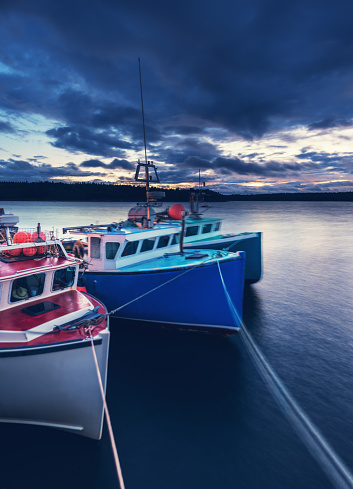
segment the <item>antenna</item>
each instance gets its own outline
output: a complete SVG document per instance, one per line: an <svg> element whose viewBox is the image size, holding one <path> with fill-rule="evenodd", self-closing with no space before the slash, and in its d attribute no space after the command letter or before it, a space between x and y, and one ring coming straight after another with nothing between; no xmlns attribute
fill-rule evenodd
<svg viewBox="0 0 353 489"><path fill-rule="evenodd" d="M143 128L144 141L145 161L146 166L147 164L147 152L146 143L145 124L144 113L143 96L142 83L141 70L140 57L138 58L139 68L140 87L141 99L142 116Z"/></svg>
<svg viewBox="0 0 353 489"><path fill-rule="evenodd" d="M149 163L147 160L147 152L146 141L145 124L144 111L143 100L142 79L141 72L141 68L140 57L138 57L139 71L140 84L141 102L142 115L143 129L144 140L145 162L145 171L146 189L147 211L147 226L150 227L150 220L151 216L149 204L150 200L149 189L149 169L148 167ZM135 180L138 176L139 164L136 173Z"/></svg>

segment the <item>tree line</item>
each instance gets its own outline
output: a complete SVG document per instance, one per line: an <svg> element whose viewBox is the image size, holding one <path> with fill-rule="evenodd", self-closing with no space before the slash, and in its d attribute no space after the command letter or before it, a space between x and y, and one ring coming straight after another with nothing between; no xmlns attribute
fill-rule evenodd
<svg viewBox="0 0 353 489"><path fill-rule="evenodd" d="M92 183L81 182L77 183L47 182L11 182L1 181L0 186L0 201L71 201L76 202L83 201L106 202L144 202L146 198L145 186L116 184ZM353 201L353 192L333 192L299 193L241 194L226 195L207 189L203 189L206 202L245 201L342 201L349 202ZM188 202L190 197L190 189L174 188L176 189L163 189L165 196L162 200L169 202ZM152 186L150 190L161 190Z"/></svg>

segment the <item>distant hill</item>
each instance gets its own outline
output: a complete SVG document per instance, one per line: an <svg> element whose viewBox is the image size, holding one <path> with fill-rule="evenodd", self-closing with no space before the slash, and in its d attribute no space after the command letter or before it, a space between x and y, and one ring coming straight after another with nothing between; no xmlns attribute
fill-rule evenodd
<svg viewBox="0 0 353 489"><path fill-rule="evenodd" d="M0 201L69 201L79 202L83 201L106 202L144 202L146 198L145 186L129 185L120 185L93 183L71 183L49 182L0 182ZM189 202L190 189L163 189L166 196L163 200L169 202ZM225 196L210 190L206 190L206 200L211 202L228 200ZM151 187L150 190L162 190L155 188Z"/></svg>
<svg viewBox="0 0 353 489"><path fill-rule="evenodd" d="M335 201L348 202L353 202L353 192L319 192L317 193L280 193L258 194L245 195L235 194L226 197L228 201L312 201L316 202L321 201L327 201L331 202Z"/></svg>
<svg viewBox="0 0 353 489"><path fill-rule="evenodd" d="M122 202L145 202L145 187L134 185L118 185L98 183L71 183L49 182L0 182L0 201L67 201ZM224 195L211 190L204 189L206 202L245 201L338 201L353 202L353 192L331 192L309 193L278 193L246 195L242 194ZM189 202L190 189L163 189L166 195L163 200L167 202ZM153 190L162 190L156 188Z"/></svg>

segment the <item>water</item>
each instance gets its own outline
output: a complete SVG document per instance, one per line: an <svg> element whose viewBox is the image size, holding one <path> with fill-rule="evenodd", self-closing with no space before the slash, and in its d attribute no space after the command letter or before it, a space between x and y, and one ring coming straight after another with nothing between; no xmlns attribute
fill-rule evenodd
<svg viewBox="0 0 353 489"><path fill-rule="evenodd" d="M333 488L332 483L283 413L259 374L239 335L229 338L138 327L132 331L123 324L112 321L107 399L125 481L126 489L152 488L157 489L252 489ZM353 336L352 315L353 238L351 227L353 203L236 202L217 204L208 211L209 215L226 217L223 232L262 231L264 272L262 281L245 289L244 320L249 331L289 391L348 468L353 472L352 359ZM1 489L84 488L118 488L118 483L106 426L101 442L96 442L65 433L42 428L0 424L1 450ZM35 227L39 221L45 229L81 224L118 221L126 216L131 204L42 203L0 202L0 207L20 216L22 227Z"/></svg>

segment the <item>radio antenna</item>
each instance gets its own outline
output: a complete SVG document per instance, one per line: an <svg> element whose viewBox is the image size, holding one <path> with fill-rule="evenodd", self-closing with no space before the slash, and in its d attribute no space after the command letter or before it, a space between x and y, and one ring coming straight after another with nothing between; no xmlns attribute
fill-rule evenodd
<svg viewBox="0 0 353 489"><path fill-rule="evenodd" d="M140 85L141 101L142 115L143 129L144 141L145 161L146 166L147 164L147 156L146 139L145 126L144 111L143 98L142 83L141 70L140 57L138 57L139 69Z"/></svg>

